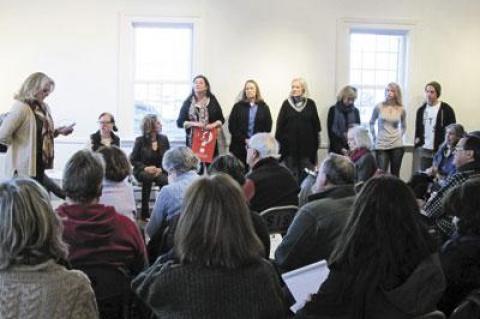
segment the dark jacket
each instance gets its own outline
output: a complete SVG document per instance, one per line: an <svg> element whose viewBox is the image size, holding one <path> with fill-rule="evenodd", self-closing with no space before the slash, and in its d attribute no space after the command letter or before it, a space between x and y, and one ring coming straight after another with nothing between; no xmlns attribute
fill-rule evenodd
<svg viewBox="0 0 480 319"><path fill-rule="evenodd" d="M133 166L133 172L136 177L142 172L146 166L154 166L162 169L162 162L164 153L170 148L169 140L165 135L161 134L157 134L157 142L158 146L157 151L154 151L151 146L151 142L150 139L144 136L140 136L136 138L132 152L130 156L130 160Z"/></svg>
<svg viewBox="0 0 480 319"><path fill-rule="evenodd" d="M74 268L91 265L109 265L117 267L123 267L129 269L132 275L135 275L144 269L147 264L147 258L145 245L137 225L127 217L117 213L113 207L100 204L90 205L86 206L74 204L73 205L63 204L56 211L63 222L64 227L63 236L65 241L69 246L69 260Z"/></svg>
<svg viewBox="0 0 480 319"><path fill-rule="evenodd" d="M357 318L380 319L401 319L414 318L418 316L435 310L437 303L445 288L445 280L437 254L433 254L423 261L417 267L404 282L392 289L386 290L380 287L375 288L372 296L364 300L365 313L358 313L353 307L354 299L352 295L353 287L358 284L351 274L335 269L330 269L330 274L317 293L313 295L311 301L306 304L304 308L297 313L295 318L310 319L346 319ZM365 286L365 291L370 288Z"/></svg>
<svg viewBox="0 0 480 319"><path fill-rule="evenodd" d="M439 309L443 311L448 316L453 310L472 290L480 288L480 235L463 235L455 234L453 238L445 243L440 252L440 258L445 275L447 284L446 290L438 305Z"/></svg>
<svg viewBox="0 0 480 319"><path fill-rule="evenodd" d="M375 157L371 151L367 149L361 149L351 155L358 154L360 156L351 156L352 161L354 162L355 168L355 182L364 182L371 178L376 172L378 167L376 161Z"/></svg>
<svg viewBox="0 0 480 319"><path fill-rule="evenodd" d="M92 151L97 151L101 146L105 146L101 143L101 135L100 131L97 131L97 132L91 135L90 136L91 143L92 147ZM110 135L112 140L111 145L114 145L120 147L120 138L112 132L110 132Z"/></svg>
<svg viewBox="0 0 480 319"><path fill-rule="evenodd" d="M434 140L434 151L435 153L443 142L445 137L445 129L448 125L456 122L455 112L451 106L445 102L441 102L439 110L437 115L435 127ZM415 141L418 137L419 141L415 143L415 147L419 147L424 145L424 123L423 119L426 106L425 102L417 111L416 115L415 128Z"/></svg>
<svg viewBox="0 0 480 319"><path fill-rule="evenodd" d="M275 261L283 273L285 272L299 268L321 260L328 259L352 211L352 207L355 196L353 185L343 185L334 187L325 191L310 196L311 201L300 209L296 215L285 236L275 252Z"/></svg>
<svg viewBox="0 0 480 319"><path fill-rule="evenodd" d="M290 156L298 160L304 158L308 158L312 164L316 165L317 152L319 145L319 135L321 127L316 105L313 100L307 99L305 108L301 112L297 112L291 105L288 98L282 105L277 120L275 136L280 145L280 152L283 159Z"/></svg>
<svg viewBox="0 0 480 319"><path fill-rule="evenodd" d="M349 149L346 137L349 128L355 124L360 124L360 119L359 110L355 106L345 107L341 101L339 101L334 105L329 108L327 120L327 125L329 140L329 152L332 152L343 155L345 155L341 153L342 148L347 150ZM342 116L343 118L341 121L335 120L335 116ZM343 123L342 127L335 127L340 125L338 123Z"/></svg>
<svg viewBox="0 0 480 319"><path fill-rule="evenodd" d="M216 121L220 121L223 123L225 122L221 107L218 101L215 96L211 93L209 103L207 108L208 112L209 123L212 123ZM183 128L184 122L187 121L197 121L194 119L190 119L189 112L193 97L194 96L190 96L184 101L180 110L179 115L177 119L177 125L179 128ZM186 145L191 147L191 127L186 130Z"/></svg>
<svg viewBox="0 0 480 319"><path fill-rule="evenodd" d="M240 101L234 105L228 120L228 127L231 135L230 152L245 163L246 159L246 148L245 139L249 138L248 134L248 128L250 104L245 101ZM269 108L263 101L259 101L255 118L253 134L264 132L270 132L272 127L272 120Z"/></svg>
<svg viewBox="0 0 480 319"><path fill-rule="evenodd" d="M236 319L280 319L285 318L285 309L278 277L272 265L264 259L256 263L236 269L210 268L195 264L176 264L172 261L163 264L159 258L156 263L133 280L132 286L137 295L145 302L158 318L181 319L189 318L202 319L219 319L223 318Z"/></svg>
<svg viewBox="0 0 480 319"><path fill-rule="evenodd" d="M299 188L297 183L291 172L274 158L269 157L259 161L253 166L251 171L246 177L246 181L244 187L246 190L252 186L254 190L253 197L250 198L250 208L255 211L260 212L271 207L287 205L298 205L298 196Z"/></svg>

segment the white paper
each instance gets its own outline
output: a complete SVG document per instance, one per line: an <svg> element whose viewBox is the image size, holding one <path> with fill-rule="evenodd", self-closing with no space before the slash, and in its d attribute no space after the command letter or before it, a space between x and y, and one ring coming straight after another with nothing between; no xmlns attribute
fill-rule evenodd
<svg viewBox="0 0 480 319"><path fill-rule="evenodd" d="M316 293L329 274L329 269L326 260L323 260L303 267L283 274L282 277L293 296L296 302L290 309L295 313L304 306L310 295Z"/></svg>

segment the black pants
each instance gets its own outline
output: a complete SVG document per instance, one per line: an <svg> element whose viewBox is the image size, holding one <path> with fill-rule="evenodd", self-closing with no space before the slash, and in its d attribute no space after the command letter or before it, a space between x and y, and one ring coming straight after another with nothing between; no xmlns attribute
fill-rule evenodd
<svg viewBox="0 0 480 319"><path fill-rule="evenodd" d="M43 167L38 167L37 165L37 174L35 177L31 177L34 179L42 185L47 191L52 193L58 197L64 200L66 199L66 195L64 190L49 177L45 174L45 171Z"/></svg>
<svg viewBox="0 0 480 319"><path fill-rule="evenodd" d="M138 181L142 183L142 195L141 218L145 219L150 216L149 205L151 190L154 183L161 188L168 183L168 178L167 174L163 173L157 176L152 175L145 172L140 172L135 176Z"/></svg>
<svg viewBox="0 0 480 319"><path fill-rule="evenodd" d="M404 153L404 147L395 148L386 150L376 150L376 154L378 167L386 173L389 173L388 168L390 168L390 173L395 176L399 177L400 170L403 157Z"/></svg>

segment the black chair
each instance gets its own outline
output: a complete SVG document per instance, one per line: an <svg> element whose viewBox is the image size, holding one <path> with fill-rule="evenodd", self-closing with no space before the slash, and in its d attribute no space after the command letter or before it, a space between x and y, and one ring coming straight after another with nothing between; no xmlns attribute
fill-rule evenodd
<svg viewBox="0 0 480 319"><path fill-rule="evenodd" d="M472 291L458 307L454 309L452 313L449 317L449 319L476 319L480 318L480 288Z"/></svg>
<svg viewBox="0 0 480 319"><path fill-rule="evenodd" d="M446 317L443 312L439 311L440 310L435 310L435 311L425 314L424 315L415 317L414 319L445 319Z"/></svg>
<svg viewBox="0 0 480 319"><path fill-rule="evenodd" d="M285 235L297 212L299 208L295 205L286 205L284 206L280 206L272 207L261 212L260 214L265 221L270 234L280 233L278 234Z"/></svg>
<svg viewBox="0 0 480 319"><path fill-rule="evenodd" d="M130 286L131 279L126 270L110 266L101 265L79 267L79 270L83 271L90 279L95 294L99 312L100 319L145 319L149 318L150 314L146 307L139 301L133 293Z"/></svg>

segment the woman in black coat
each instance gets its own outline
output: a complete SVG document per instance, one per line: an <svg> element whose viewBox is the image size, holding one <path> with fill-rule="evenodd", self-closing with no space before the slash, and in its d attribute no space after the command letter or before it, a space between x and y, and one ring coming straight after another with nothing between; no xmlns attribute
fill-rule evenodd
<svg viewBox="0 0 480 319"><path fill-rule="evenodd" d="M141 216L143 220L149 217L149 202L151 189L153 183L161 187L168 183L168 178L167 173L163 170L162 165L163 155L170 147L168 139L165 135L160 134L162 126L156 115L150 114L145 116L142 122L142 127L143 135L136 138L133 150L130 156L130 161L134 167L133 172L136 179L142 183L142 203Z"/></svg>
<svg viewBox="0 0 480 319"><path fill-rule="evenodd" d="M231 153L235 155L239 159L246 165L246 143L251 136L260 132L270 132L272 127L272 119L268 105L263 101L258 84L253 80L246 80L242 94L242 99L234 105L228 120L228 125L231 136L231 141L229 149Z"/></svg>
<svg viewBox="0 0 480 319"><path fill-rule="evenodd" d="M93 151L97 151L101 146L109 146L114 145L120 148L120 138L113 133L118 131L118 128L116 126L114 116L110 113L104 112L98 117L99 130L90 136L91 148Z"/></svg>
<svg viewBox="0 0 480 319"><path fill-rule="evenodd" d="M181 108L177 121L177 127L186 129L186 145L191 148L192 146L192 141L193 127L199 127L207 130L218 129L223 125L224 119L221 107L215 96L211 93L210 84L207 78L202 75L198 75L193 80L193 86L191 94L189 96L184 102ZM218 137L216 153L218 154Z"/></svg>
<svg viewBox="0 0 480 319"><path fill-rule="evenodd" d="M307 98L308 92L307 86L305 80L299 78L292 80L291 89L291 94L283 103L278 116L275 137L280 144L280 151L282 159L300 183L306 175L303 169L315 167L317 160L317 153L320 143L320 135L321 127L316 105L312 99Z"/></svg>
<svg viewBox="0 0 480 319"><path fill-rule="evenodd" d="M329 108L328 115L327 124L329 140L329 152L332 152L343 155L348 155L349 147L347 141L347 135L348 129L356 125L360 125L360 119L359 110L353 105L357 97L357 89L351 86L346 86L339 91L337 98L337 103Z"/></svg>

